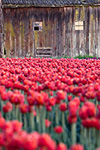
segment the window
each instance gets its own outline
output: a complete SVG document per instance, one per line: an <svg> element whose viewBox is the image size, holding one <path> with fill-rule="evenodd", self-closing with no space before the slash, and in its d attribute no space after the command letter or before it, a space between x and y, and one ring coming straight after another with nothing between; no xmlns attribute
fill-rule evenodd
<svg viewBox="0 0 100 150"><path fill-rule="evenodd" d="M42 31L42 22L34 22L33 25L33 30L36 31Z"/></svg>
<svg viewBox="0 0 100 150"><path fill-rule="evenodd" d="M83 21L76 21L75 24L75 30L83 30L84 29L84 25Z"/></svg>

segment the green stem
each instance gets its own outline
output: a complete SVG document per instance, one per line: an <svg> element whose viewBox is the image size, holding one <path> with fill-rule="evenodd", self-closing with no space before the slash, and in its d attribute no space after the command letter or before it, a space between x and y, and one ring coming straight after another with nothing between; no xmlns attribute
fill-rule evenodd
<svg viewBox="0 0 100 150"><path fill-rule="evenodd" d="M96 98L96 109L97 111L98 100Z"/></svg>
<svg viewBox="0 0 100 150"><path fill-rule="evenodd" d="M34 131L34 116L32 112L31 112L29 116L29 124L31 131Z"/></svg>
<svg viewBox="0 0 100 150"><path fill-rule="evenodd" d="M62 113L62 123L63 131L63 135L62 133L64 144L66 141L66 135L67 133L65 131L65 116L63 111Z"/></svg>
<svg viewBox="0 0 100 150"><path fill-rule="evenodd" d="M71 135L72 145L76 143L76 123L73 123L71 126Z"/></svg>
<svg viewBox="0 0 100 150"><path fill-rule="evenodd" d="M84 141L84 137L85 139L84 134L84 129L82 125L81 124L80 131L80 143L84 145L85 144Z"/></svg>
<svg viewBox="0 0 100 150"><path fill-rule="evenodd" d="M60 124L59 123L59 109L57 104L56 109L56 125Z"/></svg>
<svg viewBox="0 0 100 150"><path fill-rule="evenodd" d="M88 149L88 145L87 138L87 128L84 128L84 142L86 149Z"/></svg>
<svg viewBox="0 0 100 150"><path fill-rule="evenodd" d="M96 133L97 143L97 147L100 147L100 130L98 131L97 129Z"/></svg>
<svg viewBox="0 0 100 150"><path fill-rule="evenodd" d="M4 112L4 117L6 121L7 119L7 113Z"/></svg>
<svg viewBox="0 0 100 150"><path fill-rule="evenodd" d="M38 132L41 133L41 128L40 115L40 108L37 108L37 120Z"/></svg>
<svg viewBox="0 0 100 150"><path fill-rule="evenodd" d="M94 127L92 130L92 144L93 150L95 149L96 142L98 139L98 137L96 141L96 139L97 135L96 137L96 129Z"/></svg>
<svg viewBox="0 0 100 150"><path fill-rule="evenodd" d="M89 129L87 129L87 140L88 144L87 142L88 146L88 150L91 150L91 130Z"/></svg>
<svg viewBox="0 0 100 150"><path fill-rule="evenodd" d="M42 115L42 129L44 133L45 131L45 108L43 106L42 111L43 114Z"/></svg>
<svg viewBox="0 0 100 150"><path fill-rule="evenodd" d="M18 120L19 109L18 106L15 106L15 119Z"/></svg>
<svg viewBox="0 0 100 150"><path fill-rule="evenodd" d="M1 109L2 117L4 113L3 112L3 108L2 110L4 103L1 99Z"/></svg>
<svg viewBox="0 0 100 150"><path fill-rule="evenodd" d="M51 113L51 117L50 122L51 120L51 125L50 128L51 126L50 133L51 134L53 130L53 110L49 113Z"/></svg>
<svg viewBox="0 0 100 150"><path fill-rule="evenodd" d="M27 130L27 118L25 117L27 117L25 113L24 116L24 130Z"/></svg>
<svg viewBox="0 0 100 150"><path fill-rule="evenodd" d="M22 122L22 114L23 113L19 112L18 117L19 122Z"/></svg>

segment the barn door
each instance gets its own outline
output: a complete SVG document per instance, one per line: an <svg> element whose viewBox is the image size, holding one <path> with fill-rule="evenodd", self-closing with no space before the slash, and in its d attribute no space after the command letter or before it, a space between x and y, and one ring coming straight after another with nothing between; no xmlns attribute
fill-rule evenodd
<svg viewBox="0 0 100 150"><path fill-rule="evenodd" d="M34 55L36 56L34 57L51 57L52 55L52 49L51 44L49 38L49 25L47 25L46 27L45 22L34 22L33 25L34 39L35 51Z"/></svg>

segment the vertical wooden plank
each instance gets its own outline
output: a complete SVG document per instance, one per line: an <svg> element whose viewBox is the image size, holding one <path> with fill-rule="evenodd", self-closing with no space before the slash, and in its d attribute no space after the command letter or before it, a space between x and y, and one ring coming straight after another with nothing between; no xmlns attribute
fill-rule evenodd
<svg viewBox="0 0 100 150"><path fill-rule="evenodd" d="M54 57L58 56L57 55L57 51L56 53L57 49L57 20L56 13L55 11L54 24L54 35L53 39L54 41L54 48L53 46L54 50Z"/></svg>
<svg viewBox="0 0 100 150"><path fill-rule="evenodd" d="M15 36L14 23L14 9L12 9L10 13L10 48L9 57L13 57L14 55L14 42ZM12 22L12 20L13 20L13 21Z"/></svg>
<svg viewBox="0 0 100 150"><path fill-rule="evenodd" d="M59 34L58 38L59 36L58 40L59 38L59 50L58 48L59 53L59 57L63 56L62 55L62 15L61 8L59 8L59 13L58 22L59 30L58 28Z"/></svg>
<svg viewBox="0 0 100 150"><path fill-rule="evenodd" d="M19 37L20 42L19 55L20 57L24 56L24 49L25 51L24 47L24 44L25 40L24 42L25 34L25 25L23 20L21 20L20 23L20 39Z"/></svg>
<svg viewBox="0 0 100 150"><path fill-rule="evenodd" d="M46 7L45 16L45 47L48 47L48 12Z"/></svg>
<svg viewBox="0 0 100 150"><path fill-rule="evenodd" d="M95 19L96 15L95 7L93 7L93 56L96 56L95 43L95 27L96 27L95 23Z"/></svg>
<svg viewBox="0 0 100 150"><path fill-rule="evenodd" d="M84 25L85 17L84 19L85 15L84 6L82 6L80 12L80 21L83 21L83 30L80 31L80 38L79 36L80 40L80 46L79 47L80 51L80 55L84 56L85 54L85 49L84 36Z"/></svg>
<svg viewBox="0 0 100 150"><path fill-rule="evenodd" d="M66 7L64 7L63 20L63 24L62 29L63 27L63 38L62 36L63 40L62 38L63 46L63 50L64 48L63 52L64 56L66 56L65 52L66 50L66 18L65 20L66 16Z"/></svg>
<svg viewBox="0 0 100 150"><path fill-rule="evenodd" d="M54 44L54 40L55 32L54 31L55 27L54 23L55 19L54 20L55 16L55 11L56 10L52 9L52 14L51 27L51 39L52 51L52 56L56 55L55 54Z"/></svg>
<svg viewBox="0 0 100 150"><path fill-rule="evenodd" d="M17 24L16 20L18 19L15 18L16 12L14 11L13 21L12 24L13 22L14 34L15 32L14 41L14 45L13 56L11 57L15 57L15 53L17 49L16 48L16 39L17 33L16 35L17 28Z"/></svg>
<svg viewBox="0 0 100 150"><path fill-rule="evenodd" d="M32 33L32 18L30 16L29 14L29 32L28 39L29 37L28 48L28 54L29 52L28 57L31 57L32 55L32 49L33 48L32 44L33 46L32 42L33 44L32 38L33 40ZM31 13L31 10L28 12Z"/></svg>
<svg viewBox="0 0 100 150"><path fill-rule="evenodd" d="M79 30L79 44L78 55L82 55L82 51L81 46L82 39L81 36L82 30ZM81 16L82 7L79 7L79 13L78 20L81 21L82 21Z"/></svg>
<svg viewBox="0 0 100 150"><path fill-rule="evenodd" d="M14 46L14 57L16 58L21 56L17 55L19 54L20 48L20 24L19 17L20 13L19 15L20 11L19 9L16 9L15 14L16 17L14 17L14 29L15 33Z"/></svg>
<svg viewBox="0 0 100 150"><path fill-rule="evenodd" d="M43 12L42 11L43 15L43 26L42 39L42 46L45 47L45 36L46 30L45 21L45 17Z"/></svg>
<svg viewBox="0 0 100 150"><path fill-rule="evenodd" d="M74 56L78 56L79 54L78 55L79 43L79 31L76 31L75 29L74 40ZM78 21L79 20L79 16L78 18L79 14L79 8L77 7L75 7L75 21ZM75 23L74 26L75 28Z"/></svg>
<svg viewBox="0 0 100 150"><path fill-rule="evenodd" d="M100 5L98 8L98 57L100 57Z"/></svg>
<svg viewBox="0 0 100 150"><path fill-rule="evenodd" d="M36 54L35 50L36 46L36 40L34 40L38 38L36 38L37 36L37 35L35 31L33 31L33 56L34 58ZM32 16L33 24L36 20L35 17L36 9L37 8L33 9L32 10Z"/></svg>
<svg viewBox="0 0 100 150"><path fill-rule="evenodd" d="M70 7L67 7L66 14L66 55L67 57L71 56L70 49L70 45L71 41L70 43L71 39L71 32L70 28L71 30L70 24L70 20L71 16L70 11Z"/></svg>
<svg viewBox="0 0 100 150"><path fill-rule="evenodd" d="M21 39L20 32L20 21L18 20L17 24L18 28L17 28L16 41L16 48L17 50L15 52L15 57L21 57L19 52L20 52L21 49L20 44ZM19 10L18 9L18 11L19 11Z"/></svg>
<svg viewBox="0 0 100 150"><path fill-rule="evenodd" d="M94 33L93 28L93 8L91 7L89 7L90 19L89 17L90 22L89 20L89 27L90 25L89 30L89 55L92 56L93 54L93 31Z"/></svg>
<svg viewBox="0 0 100 150"><path fill-rule="evenodd" d="M4 25L5 31L6 36L5 34L6 37L5 38L5 45L6 53L6 57L9 57L10 49L10 20L7 19ZM7 10L6 11L7 13Z"/></svg>
<svg viewBox="0 0 100 150"><path fill-rule="evenodd" d="M69 30L68 34L69 38L69 55L71 58L72 54L71 43L72 38L71 34L72 30L72 8L69 8L69 21L68 26Z"/></svg>
<svg viewBox="0 0 100 150"><path fill-rule="evenodd" d="M71 17L72 15L71 24L71 57L75 56L74 55L74 48L73 50L74 46L73 47L74 44L74 37L73 39L74 33L74 29L75 31L74 25L74 21L75 17L74 19L75 15L75 10L73 6L71 9Z"/></svg>
<svg viewBox="0 0 100 150"><path fill-rule="evenodd" d="M96 53L95 51L97 57L98 55L98 7L95 7L96 14L95 23L95 47Z"/></svg>
<svg viewBox="0 0 100 150"><path fill-rule="evenodd" d="M72 20L71 9L69 7L69 19L68 26L69 30L68 35L69 43L69 47L68 52L69 50L69 55L71 58L71 31L72 25L71 27Z"/></svg>
<svg viewBox="0 0 100 150"><path fill-rule="evenodd" d="M24 38L25 42L25 52L24 50L22 54L24 57L29 55L28 49L29 50L28 48L29 44L28 46L29 38L28 39L29 31L29 18L26 17L25 28L25 40ZM27 11L29 10L25 10ZM28 13L29 12L27 12L27 13Z"/></svg>
<svg viewBox="0 0 100 150"><path fill-rule="evenodd" d="M3 36L3 15L2 4L2 0L0 0L0 58L3 57L4 45L3 47L4 42L3 44L4 41Z"/></svg>
<svg viewBox="0 0 100 150"><path fill-rule="evenodd" d="M31 16L30 23L30 56L33 57L34 57L33 46L34 41L33 36L33 23L32 18Z"/></svg>
<svg viewBox="0 0 100 150"><path fill-rule="evenodd" d="M76 46L75 51L76 49L75 53L75 57L76 56L80 55L80 49L79 51L80 41L79 37L80 35L80 31L78 30L76 30ZM80 7L76 7L76 14L75 12L76 17L76 21L79 21L80 19Z"/></svg>
<svg viewBox="0 0 100 150"><path fill-rule="evenodd" d="M58 18L58 14L56 14L57 24L57 45L56 52L57 58L59 55L59 27L58 23L59 25Z"/></svg>
<svg viewBox="0 0 100 150"><path fill-rule="evenodd" d="M73 25L73 56L76 56L76 36L75 25L75 21L77 21L77 17L76 8L75 6L73 9L73 15L72 19Z"/></svg>
<svg viewBox="0 0 100 150"><path fill-rule="evenodd" d="M67 56L67 8L66 6L65 13L65 56Z"/></svg>
<svg viewBox="0 0 100 150"><path fill-rule="evenodd" d="M88 56L89 54L89 8L87 7L85 7L85 52Z"/></svg>
<svg viewBox="0 0 100 150"><path fill-rule="evenodd" d="M60 52L61 50L60 54L62 58L64 56L64 52L65 40L65 19L64 12L64 8L61 8L61 12L60 10L61 14L61 22L60 20L61 27L61 31L60 29L61 33L60 32L61 37L60 35L61 40L59 41L61 41Z"/></svg>

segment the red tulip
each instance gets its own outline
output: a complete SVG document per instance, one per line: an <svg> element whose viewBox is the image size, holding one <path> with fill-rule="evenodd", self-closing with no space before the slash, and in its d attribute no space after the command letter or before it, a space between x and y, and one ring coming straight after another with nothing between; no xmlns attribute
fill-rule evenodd
<svg viewBox="0 0 100 150"><path fill-rule="evenodd" d="M51 97L50 99L49 97L49 104L52 106L54 106L56 102L56 98L55 97Z"/></svg>
<svg viewBox="0 0 100 150"><path fill-rule="evenodd" d="M5 145L5 138L4 133L0 133L0 147L6 146ZM0 149L2 150L2 148Z"/></svg>
<svg viewBox="0 0 100 150"><path fill-rule="evenodd" d="M36 98L35 100L32 96L28 96L27 99L28 104L31 106L33 106L35 104L36 100Z"/></svg>
<svg viewBox="0 0 100 150"><path fill-rule="evenodd" d="M33 116L36 116L37 115L36 110L33 110Z"/></svg>
<svg viewBox="0 0 100 150"><path fill-rule="evenodd" d="M7 102L3 107L3 111L6 113L12 111L13 106L12 105L10 102Z"/></svg>
<svg viewBox="0 0 100 150"><path fill-rule="evenodd" d="M70 150L84 150L84 147L81 145L79 144L75 144L71 146Z"/></svg>
<svg viewBox="0 0 100 150"><path fill-rule="evenodd" d="M62 111L66 111L67 109L67 104L65 103L61 103L59 109Z"/></svg>
<svg viewBox="0 0 100 150"><path fill-rule="evenodd" d="M2 94L1 92L1 100L5 101L9 99L8 98L7 92L3 92Z"/></svg>
<svg viewBox="0 0 100 150"><path fill-rule="evenodd" d="M61 90L57 91L57 99L62 100L66 99L66 92L65 92Z"/></svg>
<svg viewBox="0 0 100 150"><path fill-rule="evenodd" d="M17 120L15 120L11 122L12 124L12 126L13 132L17 132L21 131L22 127L22 123L21 123Z"/></svg>
<svg viewBox="0 0 100 150"><path fill-rule="evenodd" d="M38 141L36 137L35 138L34 134L27 134L27 135L23 142L23 149L28 150L36 150L38 146Z"/></svg>
<svg viewBox="0 0 100 150"><path fill-rule="evenodd" d="M47 111L51 112L52 111L52 107L48 105L47 104L46 109Z"/></svg>
<svg viewBox="0 0 100 150"><path fill-rule="evenodd" d="M21 106L20 104L20 109L21 113L27 113L29 108L30 107L26 104L22 104Z"/></svg>
<svg viewBox="0 0 100 150"><path fill-rule="evenodd" d="M45 125L47 128L50 127L51 123L52 122L47 119L45 119Z"/></svg>
<svg viewBox="0 0 100 150"><path fill-rule="evenodd" d="M68 101L71 101L72 99L72 95L68 95L67 97Z"/></svg>
<svg viewBox="0 0 100 150"><path fill-rule="evenodd" d="M56 133L61 134L63 132L63 128L60 126L58 126L54 128L54 130Z"/></svg>
<svg viewBox="0 0 100 150"><path fill-rule="evenodd" d="M67 146L65 144L61 143L59 143L58 147L57 145L57 150L67 150Z"/></svg>
<svg viewBox="0 0 100 150"><path fill-rule="evenodd" d="M68 117L68 121L71 125L72 124L77 122L77 117L75 116L73 117L69 115Z"/></svg>
<svg viewBox="0 0 100 150"><path fill-rule="evenodd" d="M4 126L6 122L4 118L2 117L0 117L0 128L1 130Z"/></svg>
<svg viewBox="0 0 100 150"><path fill-rule="evenodd" d="M86 111L89 109L85 106L84 106L80 109L79 114L79 115L81 119L85 119L88 118L88 112Z"/></svg>
<svg viewBox="0 0 100 150"><path fill-rule="evenodd" d="M55 142L51 139L50 135L49 135L45 133L44 133L40 136L39 141L39 145L42 149L44 147L48 149L55 150L56 148L56 146Z"/></svg>

